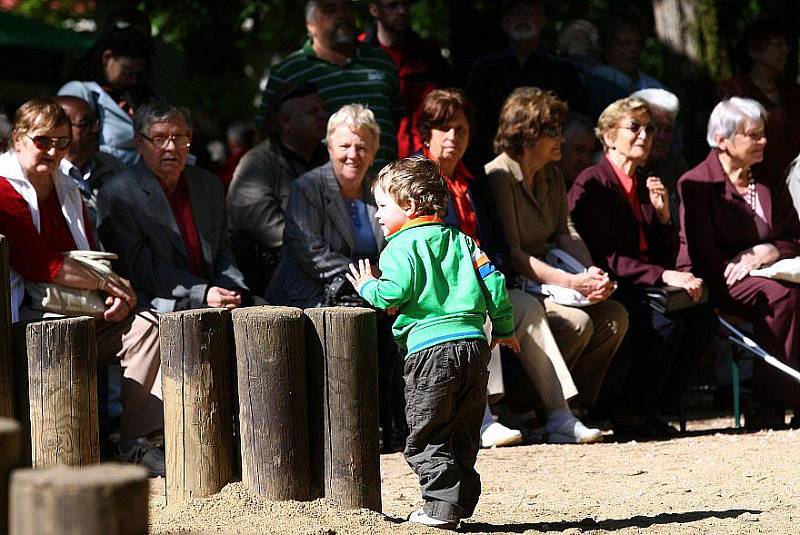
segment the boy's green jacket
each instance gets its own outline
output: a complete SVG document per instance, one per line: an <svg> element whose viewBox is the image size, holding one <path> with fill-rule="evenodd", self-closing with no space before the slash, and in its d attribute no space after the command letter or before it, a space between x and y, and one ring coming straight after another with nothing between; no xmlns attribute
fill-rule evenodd
<svg viewBox="0 0 800 535"><path fill-rule="evenodd" d="M360 289L360 295L374 306L383 309L399 307L400 311L393 327L393 334L399 345L410 354L443 342L471 338L486 338L483 328L487 312L492 321L493 338L508 338L514 335L513 310L506 290L504 276L490 263L488 258L472 239L453 227L444 225L439 218L425 216L411 220L395 233L387 238L388 244L380 256L381 279L367 281Z"/></svg>

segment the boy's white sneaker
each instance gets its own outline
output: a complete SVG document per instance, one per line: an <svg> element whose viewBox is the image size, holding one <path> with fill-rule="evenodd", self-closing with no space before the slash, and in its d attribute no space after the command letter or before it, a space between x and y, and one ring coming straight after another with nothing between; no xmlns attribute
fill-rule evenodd
<svg viewBox="0 0 800 535"><path fill-rule="evenodd" d="M523 437L521 431L508 428L498 422L494 421L481 427L481 448L504 447L517 445L523 443Z"/></svg>
<svg viewBox="0 0 800 535"><path fill-rule="evenodd" d="M602 430L586 427L577 417L563 422L554 432L546 433L546 442L552 444L584 444L600 442L604 439Z"/></svg>
<svg viewBox="0 0 800 535"><path fill-rule="evenodd" d="M421 524L432 527L449 530L457 530L458 522L445 521L428 516L422 508L418 510L413 512L408 517L408 521Z"/></svg>

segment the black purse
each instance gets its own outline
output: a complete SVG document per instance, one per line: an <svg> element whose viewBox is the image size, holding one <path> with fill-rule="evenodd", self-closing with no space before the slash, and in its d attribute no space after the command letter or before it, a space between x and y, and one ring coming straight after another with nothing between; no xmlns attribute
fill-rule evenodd
<svg viewBox="0 0 800 535"><path fill-rule="evenodd" d="M689 295L684 289L671 286L656 286L640 287L648 304L659 313L666 314L686 309L696 305L703 304L708 302L708 288L704 284L702 297L699 302L692 301Z"/></svg>
<svg viewBox="0 0 800 535"><path fill-rule="evenodd" d="M325 285L324 298L324 306L339 306L372 308L370 304L359 295L351 284L344 275L337 275L329 283Z"/></svg>

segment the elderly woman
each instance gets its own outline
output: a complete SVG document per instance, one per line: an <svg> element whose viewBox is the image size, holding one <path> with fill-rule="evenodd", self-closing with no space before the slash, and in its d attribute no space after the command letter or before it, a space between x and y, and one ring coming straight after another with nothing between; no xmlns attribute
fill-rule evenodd
<svg viewBox="0 0 800 535"><path fill-rule="evenodd" d="M91 105L101 125L100 150L118 158L127 164L136 163L138 156L134 142L134 125L133 120L136 110L142 105L155 99L155 93L144 83L151 54L151 44L148 36L142 34L132 26L121 29L113 28L94 45L80 62L76 74L77 80L70 81L59 90L59 95L69 95L81 98Z"/></svg>
<svg viewBox="0 0 800 535"><path fill-rule="evenodd" d="M596 132L605 149L601 162L581 172L569 192L568 203L577 229L584 238L591 254L598 264L621 284L615 296L628 310L631 323L628 333L631 362L624 393L628 404L647 421L628 432L655 437L674 434L675 430L659 418L660 407L677 402L685 385L687 366L708 349L715 329L715 318L708 306L694 306L677 312L662 314L650 307L641 288L645 286L672 286L684 289L694 301L701 301L704 281L691 273L676 271L674 265L677 252L677 229L671 219L668 191L658 177L645 177L639 171L649 156L655 130L649 106L643 100L628 98L611 103L600 116Z"/></svg>
<svg viewBox="0 0 800 535"><path fill-rule="evenodd" d="M687 172L677 183L681 200L681 244L678 262L680 267L698 273L709 284L711 303L722 311L742 316L753 324L756 339L770 353L794 367L798 368L798 323L800 319L800 288L795 284L765 278L749 276L750 271L782 259L800 255L800 225L783 182L762 174L766 169L754 166L763 160L767 140L765 132L766 110L755 100L734 97L719 103L713 110L708 124L707 141L712 148L706 160ZM800 392L797 384L757 360L754 367L753 384L754 403L746 422L749 429L784 425L785 408L794 409L794 424L799 424Z"/></svg>
<svg viewBox="0 0 800 535"><path fill-rule="evenodd" d="M516 332L525 354L530 355L546 351L548 359L566 362L569 371L565 377L576 385L579 399L590 406L596 403L607 368L623 339L627 326L627 315L621 306L608 298L615 285L603 271L595 267L580 237L573 231L566 207L566 193L561 170L554 164L561 156L560 148L563 141L561 123L567 114L567 105L552 93L531 86L514 90L503 105L494 144L498 157L485 166L508 244L511 268L518 278L538 283L572 288L593 304L582 308L561 305L539 294L535 296L518 289L509 290L516 311L543 307L547 320ZM535 380L548 411L567 406L564 398L577 392L562 390L552 376L537 377L541 370L530 364L543 360L539 357L528 362L523 360L530 377ZM543 259L551 245L560 248L588 267L585 273L571 274L548 265ZM545 341L554 337L558 345L554 348Z"/></svg>
<svg viewBox="0 0 800 535"><path fill-rule="evenodd" d="M10 242L12 309L13 322L59 316L45 308L43 301L36 302L26 290L26 284L47 283L64 287L98 292L105 302L105 309L96 323L99 358L102 362L119 358L124 377L122 394L123 410L121 421L121 456L125 459L142 463L155 475L165 475L164 454L146 439L163 428L163 410L161 400L160 359L157 317L148 313L133 313L137 299L128 281L113 274L104 280L77 261L64 255L66 251L94 249L94 244L88 218L77 183L58 169L70 141L71 124L68 117L59 105L50 100L31 100L22 105L16 114L11 135L11 149L0 157L0 231Z"/></svg>

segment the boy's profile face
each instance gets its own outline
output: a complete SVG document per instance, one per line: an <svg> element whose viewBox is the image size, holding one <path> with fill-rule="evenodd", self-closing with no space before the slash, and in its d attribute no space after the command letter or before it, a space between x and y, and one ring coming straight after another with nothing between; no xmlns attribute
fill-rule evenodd
<svg viewBox="0 0 800 535"><path fill-rule="evenodd" d="M378 184L374 190L374 195L377 207L376 217L381 226L384 236L388 236L396 232L407 222L408 222L413 214L413 211L411 207L405 209L398 205L396 201Z"/></svg>

